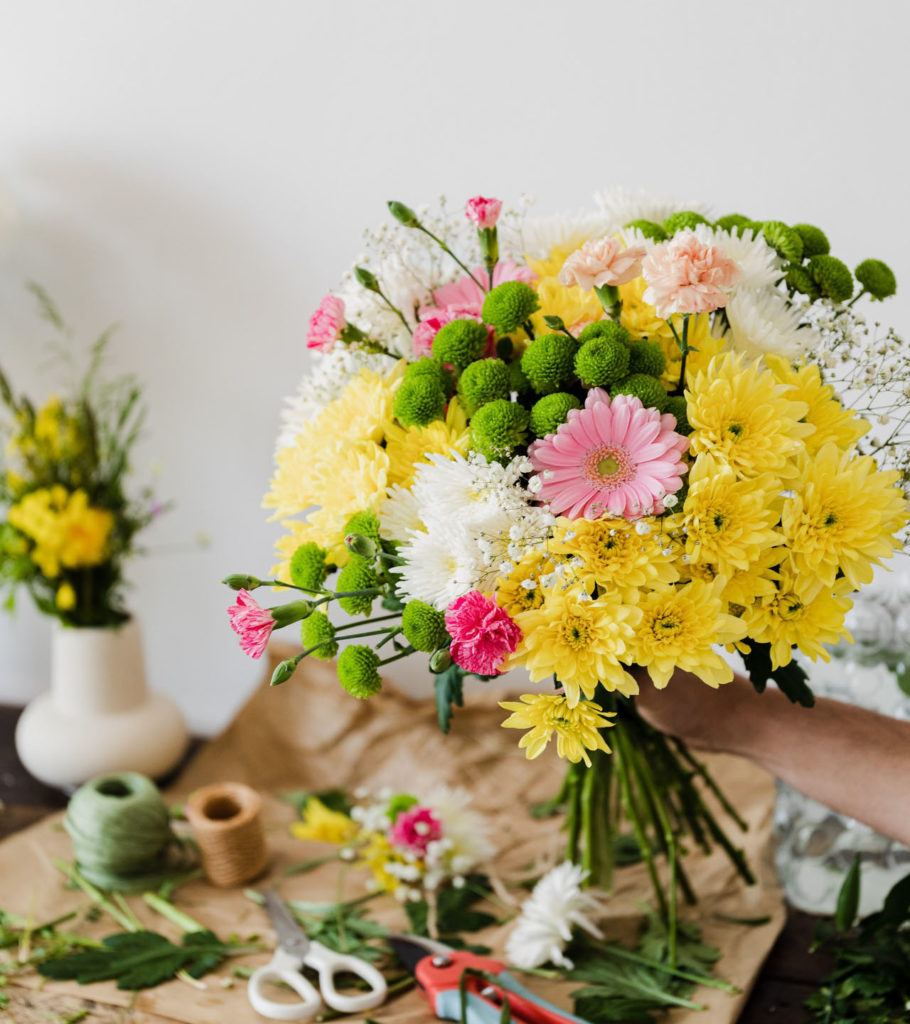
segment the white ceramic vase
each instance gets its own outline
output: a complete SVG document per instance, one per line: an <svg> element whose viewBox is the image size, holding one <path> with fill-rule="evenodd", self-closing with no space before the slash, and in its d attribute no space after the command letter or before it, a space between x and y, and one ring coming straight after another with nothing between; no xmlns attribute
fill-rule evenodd
<svg viewBox="0 0 910 1024"><path fill-rule="evenodd" d="M140 628L133 619L118 628L71 628L55 623L52 636L51 689L33 700L20 717L16 732L16 749L25 768L43 783L65 789L74 787L97 775L114 771L138 771L152 778L160 778L176 766L186 748L187 730L181 712L171 700L147 689Z"/></svg>

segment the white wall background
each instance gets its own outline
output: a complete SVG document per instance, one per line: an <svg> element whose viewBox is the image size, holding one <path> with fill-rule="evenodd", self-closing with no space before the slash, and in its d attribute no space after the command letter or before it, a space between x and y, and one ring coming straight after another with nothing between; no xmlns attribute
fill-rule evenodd
<svg viewBox="0 0 910 1024"><path fill-rule="evenodd" d="M1 0L0 5L0 183L16 210L0 255L0 361L17 383L37 388L45 331L22 284L30 278L44 283L85 341L113 320L121 322L113 364L145 379L151 415L139 473L160 462L159 491L178 506L146 536L155 554L135 564L133 605L144 623L152 682L179 699L196 729L220 728L261 674L237 649L223 613L230 596L217 582L228 571L267 571L275 532L260 508L282 396L292 391L305 363L305 319L359 249L361 228L383 219L385 200L534 193L542 213L586 204L594 190L616 183L715 201L718 211L819 223L851 265L866 256L884 258L896 269L902 292L882 312L910 337L906 114L910 99L906 55L910 7L901 0L783 0L617 3L606 0L450 0L330 0ZM0 618L0 701L23 701L47 684L49 625L23 604L15 619ZM204 552L191 546L200 529L213 541Z"/></svg>

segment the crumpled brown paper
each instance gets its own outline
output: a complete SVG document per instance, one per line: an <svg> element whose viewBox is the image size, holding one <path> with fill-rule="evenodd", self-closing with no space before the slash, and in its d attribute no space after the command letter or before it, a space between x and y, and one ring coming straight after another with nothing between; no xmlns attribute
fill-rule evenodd
<svg viewBox="0 0 910 1024"><path fill-rule="evenodd" d="M491 816L500 853L495 867L502 878L527 874L529 863L560 856L559 818L534 822L527 813L527 804L555 794L564 768L551 750L532 763L516 747L516 733L499 728L504 715L489 693L475 692L455 715L450 735L440 735L433 700L411 701L390 688L368 701L355 701L338 686L332 666L309 661L281 688L260 687L225 732L202 750L166 797L181 800L197 786L222 779L246 782L266 794L265 818L272 859L270 874L258 884L276 886L286 899L332 900L364 892L364 874L329 863L305 875L284 876L287 865L328 851L326 845L295 840L287 834L293 811L275 796L289 789L388 787L422 791L438 783L464 786L474 792L477 808ZM760 882L746 888L721 853L691 855L686 865L701 902L684 914L700 920L706 941L723 950L718 973L744 990L739 996L702 988L694 998L709 1007L705 1012L674 1011L665 1018L672 1024L726 1024L735 1021L765 957L783 925L784 910L770 855L773 783L766 774L743 760L714 756L709 764L751 827L741 842ZM0 844L0 907L41 921L86 904L82 894L66 890L51 860L71 857L70 844L55 815ZM192 1024L246 1024L263 1020L249 1007L244 980L223 988L233 963L266 963L269 953L239 959L206 978L203 991L178 980L137 994L126 1020L153 1023L162 1019ZM179 889L177 905L218 934L270 934L264 913L240 891L217 890L199 880ZM48 983L41 992L19 993L21 999L40 1009L42 999L57 1007L67 995L95 1001L92 1020L122 1020L132 994L117 991L113 984ZM611 937L632 937L637 923L636 903L650 897L643 867L620 869L607 930ZM371 1013L385 1024L414 1024L435 1019L417 991L410 991ZM407 929L403 911L390 897L370 903L371 915L399 929ZM568 994L575 986L529 978L527 984L549 1000L570 1009ZM134 898L131 902L148 926L177 937L172 927ZM482 932L477 939L501 951L509 924ZM770 917L769 923L756 927L731 924L720 917ZM98 937L115 929L104 918L85 929ZM289 652L276 648L272 662Z"/></svg>

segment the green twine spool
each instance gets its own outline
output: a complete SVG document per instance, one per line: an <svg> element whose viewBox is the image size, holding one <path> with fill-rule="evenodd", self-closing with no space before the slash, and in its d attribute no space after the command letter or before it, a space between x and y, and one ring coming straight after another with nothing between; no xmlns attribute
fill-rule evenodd
<svg viewBox="0 0 910 1024"><path fill-rule="evenodd" d="M165 870L168 848L175 838L171 830L169 811L154 783L140 773L126 772L99 776L80 787L70 799L63 825L72 838L77 866L87 880L105 890L137 891L153 887L160 882Z"/></svg>

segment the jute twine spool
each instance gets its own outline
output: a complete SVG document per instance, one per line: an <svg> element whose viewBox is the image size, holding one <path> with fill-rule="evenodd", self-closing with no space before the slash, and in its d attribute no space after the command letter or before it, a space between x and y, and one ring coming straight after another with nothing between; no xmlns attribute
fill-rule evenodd
<svg viewBox="0 0 910 1024"><path fill-rule="evenodd" d="M185 812L199 847L206 876L212 884L221 887L235 887L250 881L265 871L268 856L261 816L261 798L254 790L244 784L225 782L203 787L192 793L185 806Z"/></svg>

